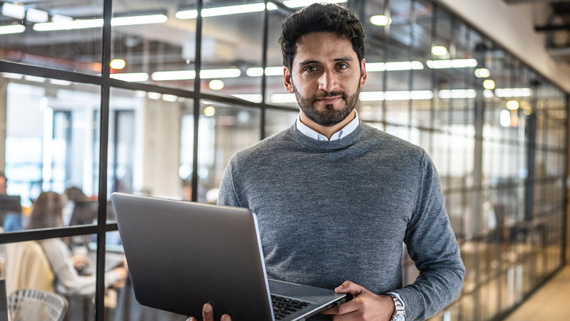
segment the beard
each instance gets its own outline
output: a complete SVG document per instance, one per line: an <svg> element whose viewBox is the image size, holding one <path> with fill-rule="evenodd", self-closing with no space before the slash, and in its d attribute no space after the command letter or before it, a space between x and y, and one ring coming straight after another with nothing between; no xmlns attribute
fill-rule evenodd
<svg viewBox="0 0 570 321"><path fill-rule="evenodd" d="M356 91L353 95L349 96L344 92L340 91L325 92L321 94L309 97L303 97L293 85L293 87L296 98L299 105L304 114L310 119L319 125L327 127L333 126L343 121L354 109L358 100L360 89L360 85L359 83ZM329 104L325 105L325 109L322 111L317 110L314 105L316 100L328 97L332 97L334 96L341 96L345 103L345 105L340 109L335 109L333 104Z"/></svg>

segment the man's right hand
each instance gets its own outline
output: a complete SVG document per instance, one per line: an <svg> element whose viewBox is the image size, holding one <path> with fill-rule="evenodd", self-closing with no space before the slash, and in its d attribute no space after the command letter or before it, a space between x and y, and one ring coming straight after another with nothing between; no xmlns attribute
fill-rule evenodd
<svg viewBox="0 0 570 321"><path fill-rule="evenodd" d="M203 307L202 316L202 321L215 321L214 318L214 314L212 306L210 304L206 303ZM227 314L223 314L220 320L221 321L231 321L231 317ZM191 317L186 320L187 321L198 321L195 317Z"/></svg>

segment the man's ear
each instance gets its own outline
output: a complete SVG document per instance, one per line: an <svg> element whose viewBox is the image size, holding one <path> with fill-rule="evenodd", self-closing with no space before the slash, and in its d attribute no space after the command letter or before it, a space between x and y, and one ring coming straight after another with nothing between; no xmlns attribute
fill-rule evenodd
<svg viewBox="0 0 570 321"><path fill-rule="evenodd" d="M366 82L367 78L366 65L364 57L361 62L360 69L360 86L363 86Z"/></svg>
<svg viewBox="0 0 570 321"><path fill-rule="evenodd" d="M285 88L289 93L294 93L293 83L292 81L292 77L291 73L287 67L284 67L284 78L283 80Z"/></svg>

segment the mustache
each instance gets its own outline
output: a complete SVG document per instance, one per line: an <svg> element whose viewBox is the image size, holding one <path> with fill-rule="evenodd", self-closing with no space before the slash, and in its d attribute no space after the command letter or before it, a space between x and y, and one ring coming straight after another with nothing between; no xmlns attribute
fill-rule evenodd
<svg viewBox="0 0 570 321"><path fill-rule="evenodd" d="M347 98L347 94L344 92L340 91L336 91L326 92L326 91L322 93L313 97L313 102L315 102L317 100L326 98L330 97L341 96L345 101Z"/></svg>

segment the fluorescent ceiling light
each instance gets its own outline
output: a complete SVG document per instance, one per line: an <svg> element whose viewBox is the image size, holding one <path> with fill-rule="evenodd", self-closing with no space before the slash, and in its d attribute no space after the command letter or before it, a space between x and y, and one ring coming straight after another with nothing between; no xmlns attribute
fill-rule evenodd
<svg viewBox="0 0 570 321"><path fill-rule="evenodd" d="M39 83L43 83L46 79L47 78L36 76L31 76L27 75L23 78L27 81L35 82Z"/></svg>
<svg viewBox="0 0 570 321"><path fill-rule="evenodd" d="M5 2L2 7L2 15L13 18L18 19L24 19L24 18L26 14L26 10L24 6Z"/></svg>
<svg viewBox="0 0 570 321"><path fill-rule="evenodd" d="M47 31L70 30L80 29L97 28L103 27L103 19L87 19L85 20L61 21L34 24L33 29L36 31ZM153 24L167 22L167 16L158 14L160 15L146 15L142 16L120 17L112 18L111 23L112 26L125 26L130 25Z"/></svg>
<svg viewBox="0 0 570 321"><path fill-rule="evenodd" d="M252 102L257 103L261 103L262 101L262 95L260 94L232 94L234 97Z"/></svg>
<svg viewBox="0 0 570 321"><path fill-rule="evenodd" d="M486 88L483 92L484 97L487 98L493 98L494 96L494 94L492 90L487 89Z"/></svg>
<svg viewBox="0 0 570 321"><path fill-rule="evenodd" d="M71 30L81 29L96 28L101 28L103 25L103 19L89 19L85 20L61 21L54 22L40 23L34 24L33 29L36 31L48 31Z"/></svg>
<svg viewBox="0 0 570 321"><path fill-rule="evenodd" d="M511 112L508 110L501 110L500 115L500 125L503 127L510 127L511 125Z"/></svg>
<svg viewBox="0 0 570 321"><path fill-rule="evenodd" d="M50 83L55 84L53 85L68 86L72 84L72 82L63 80L55 79L49 79Z"/></svg>
<svg viewBox="0 0 570 321"><path fill-rule="evenodd" d="M490 77L490 73L489 69L485 68L479 68L474 71L474 75L478 78L486 78Z"/></svg>
<svg viewBox="0 0 570 321"><path fill-rule="evenodd" d="M163 23L167 21L167 16L162 14L157 14L153 15L134 16L124 17L116 17L112 18L111 23L112 26L126 26L131 25L152 24Z"/></svg>
<svg viewBox="0 0 570 321"><path fill-rule="evenodd" d="M120 73L116 74L111 74L110 76L111 78L123 81L130 82L142 82L146 81L150 78L149 77L147 73Z"/></svg>
<svg viewBox="0 0 570 321"><path fill-rule="evenodd" d="M328 0L323 1L319 0L290 0L288 1L283 1L283 4L291 8L295 8L308 6L315 3L344 3L348 1L346 0Z"/></svg>
<svg viewBox="0 0 570 321"><path fill-rule="evenodd" d="M375 15L370 17L370 23L374 25L381 26L385 26L391 23L392 21L390 17L383 15Z"/></svg>
<svg viewBox="0 0 570 321"><path fill-rule="evenodd" d="M31 8L27 10L26 19L27 20L31 22L39 22L39 23L48 21L49 17L48 13L45 11L32 8Z"/></svg>
<svg viewBox="0 0 570 321"><path fill-rule="evenodd" d="M266 67L265 70L265 75L268 76L282 76L283 74L283 66L278 66L274 67ZM246 75L250 77L257 77L262 76L263 70L263 68L259 67L251 67L246 70Z"/></svg>
<svg viewBox="0 0 570 321"><path fill-rule="evenodd" d="M57 14L53 14L51 19L53 23L54 22L71 21L73 20L73 18L66 16Z"/></svg>
<svg viewBox="0 0 570 321"><path fill-rule="evenodd" d="M431 50L431 53L436 56L445 56L448 52L447 48L443 46L433 46Z"/></svg>
<svg viewBox="0 0 570 321"><path fill-rule="evenodd" d="M483 81L483 87L488 90L490 90L494 89L496 85L494 81L491 79L487 79Z"/></svg>
<svg viewBox="0 0 570 321"><path fill-rule="evenodd" d="M212 90L217 90L215 91L221 90L223 89L225 85L223 81L218 79L214 79L209 82L209 88Z"/></svg>
<svg viewBox="0 0 570 321"><path fill-rule="evenodd" d="M295 95L296 94L273 94L272 96L271 94L270 101L273 103L279 104L284 103L297 103L297 101Z"/></svg>
<svg viewBox="0 0 570 321"><path fill-rule="evenodd" d="M211 17L228 15L237 14L259 12L264 11L265 7L265 3L253 3L255 4L250 4L218 7L202 9L202 17ZM193 9L188 10L183 10L176 12L175 16L179 19L193 19L197 18L198 14L197 10ZM267 3L267 10L276 10L277 6L272 3Z"/></svg>
<svg viewBox="0 0 570 321"><path fill-rule="evenodd" d="M416 70L420 70L424 69L423 64L419 61L406 61L402 62L384 62L366 63L366 72L390 71Z"/></svg>
<svg viewBox="0 0 570 321"><path fill-rule="evenodd" d="M504 88L500 89L495 89L495 94L499 97L527 97L532 96L532 90L529 88Z"/></svg>
<svg viewBox="0 0 570 321"><path fill-rule="evenodd" d="M194 79L196 74L194 70L183 70L181 71L160 71L152 73L151 76L152 80L156 81L179 80L189 80Z"/></svg>
<svg viewBox="0 0 570 321"><path fill-rule="evenodd" d="M414 91L390 91L384 92L380 91L366 92L361 92L358 98L362 101L379 101L388 100L392 101L403 100L429 100L433 98L433 92L429 90L418 90Z"/></svg>
<svg viewBox="0 0 570 321"><path fill-rule="evenodd" d="M167 102L176 102L178 98L176 95L164 94L162 96L162 100L166 101Z"/></svg>
<svg viewBox="0 0 570 321"><path fill-rule="evenodd" d="M12 34L23 33L26 29L27 28L23 25L17 24L16 25L0 26L0 35L7 34Z"/></svg>
<svg viewBox="0 0 570 321"><path fill-rule="evenodd" d="M438 94L439 98L444 99L448 99L452 98L455 99L474 98L477 96L476 91L473 89L455 89L451 90L440 90Z"/></svg>
<svg viewBox="0 0 570 321"><path fill-rule="evenodd" d="M152 92L148 92L147 94L148 98L155 100L157 100L161 98L161 94L160 93Z"/></svg>
<svg viewBox="0 0 570 321"><path fill-rule="evenodd" d="M454 59L450 60L428 60L426 63L429 68L434 69L458 68L471 68L476 67L478 63L476 59Z"/></svg>
<svg viewBox="0 0 570 321"><path fill-rule="evenodd" d="M240 76L241 74L241 70L236 68L229 68L227 69L209 69L211 70L205 69L200 71L200 78L204 79L221 78L236 78Z"/></svg>
<svg viewBox="0 0 570 321"><path fill-rule="evenodd" d="M14 79L18 80L22 79L23 75L14 73L10 73L4 72L2 73L2 77L9 79Z"/></svg>

